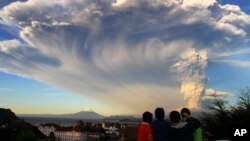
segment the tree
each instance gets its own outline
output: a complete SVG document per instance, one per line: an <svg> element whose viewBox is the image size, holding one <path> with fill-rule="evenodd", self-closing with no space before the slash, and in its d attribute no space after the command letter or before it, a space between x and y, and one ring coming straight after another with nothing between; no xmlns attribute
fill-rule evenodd
<svg viewBox="0 0 250 141"><path fill-rule="evenodd" d="M232 109L231 116L233 126L241 126L250 125L250 94L250 89L249 87L245 87L247 88L240 90L238 98L237 104L236 106L231 108Z"/></svg>
<svg viewBox="0 0 250 141"><path fill-rule="evenodd" d="M32 141L37 140L37 137L30 131L24 131L20 132L17 134L15 139L13 140L24 141Z"/></svg>
<svg viewBox="0 0 250 141"><path fill-rule="evenodd" d="M212 140L217 139L227 139L229 136L229 127L228 123L230 120L230 113L228 109L227 102L223 99L217 96L218 95L213 95L213 100L211 100L211 104L208 108L210 109L210 112L204 114L201 120L203 124L203 129L206 134L204 135L208 138ZM218 132L219 131L221 132Z"/></svg>
<svg viewBox="0 0 250 141"><path fill-rule="evenodd" d="M212 105L208 108L212 111L208 113L204 113L204 114L201 120L203 124L203 129L206 134L206 136L209 140L222 139L229 139L231 134L230 130L234 127L245 126L249 126L250 124L250 88L246 86L246 88L239 91L238 97L236 105L232 106L228 105L226 101L223 99L216 96L213 97L215 98L211 101Z"/></svg>
<svg viewBox="0 0 250 141"><path fill-rule="evenodd" d="M245 87L247 88L240 90L240 93L238 99L238 105L242 108L249 111L250 109L250 88L249 87Z"/></svg>

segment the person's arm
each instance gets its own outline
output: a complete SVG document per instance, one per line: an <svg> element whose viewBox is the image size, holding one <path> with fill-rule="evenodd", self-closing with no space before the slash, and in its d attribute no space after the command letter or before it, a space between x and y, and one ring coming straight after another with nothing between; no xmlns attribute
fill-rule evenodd
<svg viewBox="0 0 250 141"><path fill-rule="evenodd" d="M153 141L153 135L152 128L150 127L148 127L147 131L147 135L148 141Z"/></svg>

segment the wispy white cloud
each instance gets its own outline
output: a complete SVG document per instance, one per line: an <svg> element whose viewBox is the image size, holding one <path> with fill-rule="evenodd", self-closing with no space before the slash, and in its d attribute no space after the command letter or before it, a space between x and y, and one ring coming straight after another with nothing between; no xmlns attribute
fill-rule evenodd
<svg viewBox="0 0 250 141"><path fill-rule="evenodd" d="M9 40L1 41L0 44L0 51L3 52L7 52L13 48L17 48L17 47L21 46L21 44L19 40L13 39L15 40Z"/></svg>
<svg viewBox="0 0 250 141"><path fill-rule="evenodd" d="M113 0L63 0L59 1L55 0L30 0L26 2L15 2L1 9L0 16L4 24L19 29L19 36L21 41L13 40L0 42L0 70L34 79L48 84L81 94L88 98L97 100L111 107L115 105L121 109L128 109L137 112L147 108L156 107L160 103L169 108L177 108L185 103L181 95L179 86L185 82L203 87L197 96L199 100L206 86L205 76L206 65L211 56L222 53L226 50L230 52L243 49L248 41L250 30L250 17L242 12L237 6L227 5L221 5L214 0L210 0L205 2L201 0L197 1L159 0L150 1L146 0L127 0L114 6ZM183 54L187 54L191 51L202 59L194 60L190 57L183 57ZM191 72L180 71L177 68L185 68ZM19 47L14 47L13 43L18 43ZM195 61L204 61L195 65ZM177 79L180 77L185 77L190 79ZM143 97L139 103L138 99ZM176 64L181 65L176 68Z"/></svg>
<svg viewBox="0 0 250 141"><path fill-rule="evenodd" d="M206 100L211 100L215 98L215 97L218 98L226 98L230 96L232 96L232 94L228 92L215 90L211 89L206 89L204 93L204 97L201 99Z"/></svg>
<svg viewBox="0 0 250 141"><path fill-rule="evenodd" d="M211 107L212 106L213 108L214 101L217 100L226 100L231 97L233 96L233 94L229 92L216 90L212 89L205 89L202 99L202 104L203 110L205 110Z"/></svg>
<svg viewBox="0 0 250 141"><path fill-rule="evenodd" d="M223 63L230 65L235 66L239 68L243 68L250 69L250 61L236 60L231 60L227 59L229 60L221 60L216 62Z"/></svg>
<svg viewBox="0 0 250 141"><path fill-rule="evenodd" d="M220 58L231 57L241 55L245 55L250 54L250 48L242 48L244 49L239 49L226 52L220 53L221 54L217 54L213 57L219 57L216 59Z"/></svg>

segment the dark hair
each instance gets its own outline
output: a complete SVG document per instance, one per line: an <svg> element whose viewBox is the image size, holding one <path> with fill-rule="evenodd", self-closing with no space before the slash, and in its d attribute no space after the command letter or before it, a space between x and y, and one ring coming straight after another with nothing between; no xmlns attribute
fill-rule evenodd
<svg viewBox="0 0 250 141"><path fill-rule="evenodd" d="M182 108L181 110L181 114L186 113L189 115L191 114L190 110L187 108Z"/></svg>
<svg viewBox="0 0 250 141"><path fill-rule="evenodd" d="M147 111L143 113L142 117L144 122L151 122L152 118L153 118L153 114Z"/></svg>
<svg viewBox="0 0 250 141"><path fill-rule="evenodd" d="M155 114L156 119L163 119L165 117L165 113L163 108L157 108L156 107Z"/></svg>
<svg viewBox="0 0 250 141"><path fill-rule="evenodd" d="M180 121L181 117L180 118L180 113L177 111L171 111L169 117L170 117L170 121L175 123Z"/></svg>

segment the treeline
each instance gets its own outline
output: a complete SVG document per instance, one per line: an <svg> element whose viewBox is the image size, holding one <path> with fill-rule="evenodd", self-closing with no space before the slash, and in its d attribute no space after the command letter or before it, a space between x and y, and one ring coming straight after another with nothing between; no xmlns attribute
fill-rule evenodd
<svg viewBox="0 0 250 141"><path fill-rule="evenodd" d="M214 96L214 100L211 101L212 105L209 106L210 111L205 113L203 113L201 120L203 124L203 128L204 136L209 140L225 139L229 139L233 136L235 129L244 127L245 128L250 127L250 88L246 87L245 89L240 90L237 99L236 103L233 105L228 104L228 102L224 99L215 95Z"/></svg>

